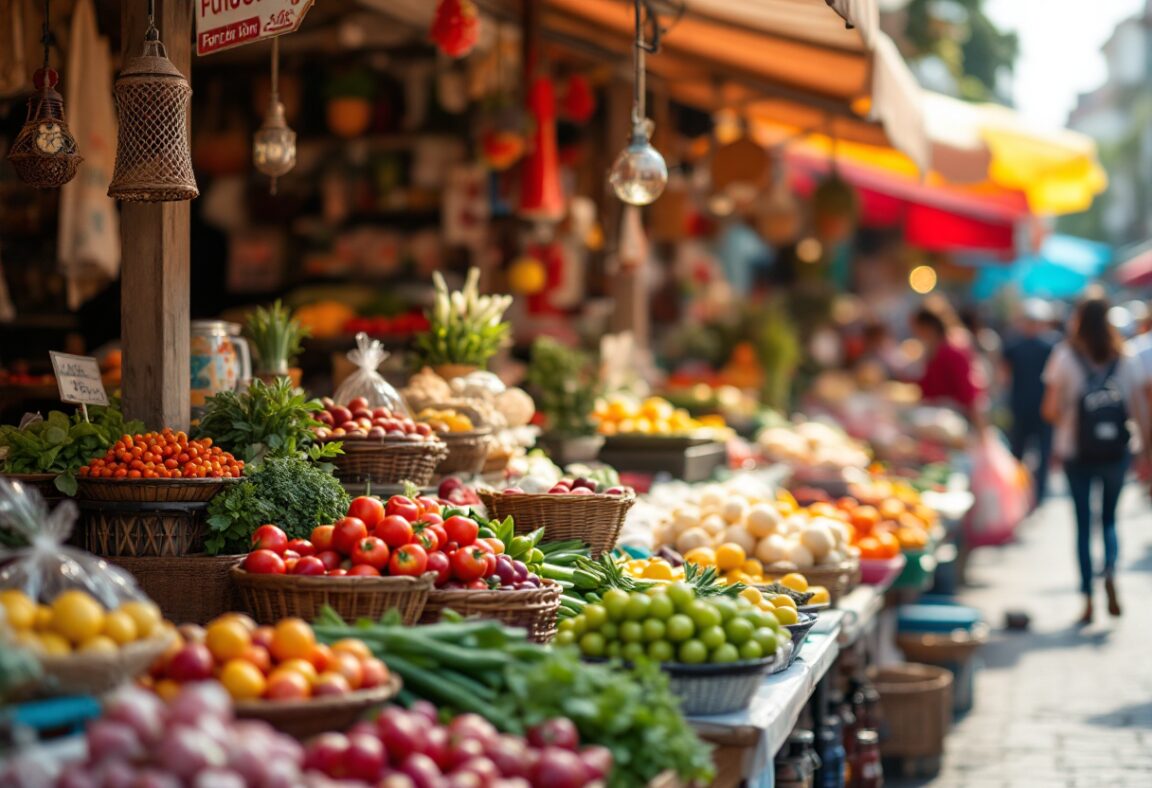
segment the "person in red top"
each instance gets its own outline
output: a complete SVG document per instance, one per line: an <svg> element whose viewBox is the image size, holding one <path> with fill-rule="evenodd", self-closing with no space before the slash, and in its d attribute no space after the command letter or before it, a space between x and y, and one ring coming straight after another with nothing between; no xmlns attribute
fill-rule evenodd
<svg viewBox="0 0 1152 788"><path fill-rule="evenodd" d="M951 329L939 310L925 305L916 311L912 318L912 330L924 347L926 362L919 384L925 401L957 405L973 422L978 420L984 396L984 383L978 367L974 362L970 343L964 341L960 329Z"/></svg>

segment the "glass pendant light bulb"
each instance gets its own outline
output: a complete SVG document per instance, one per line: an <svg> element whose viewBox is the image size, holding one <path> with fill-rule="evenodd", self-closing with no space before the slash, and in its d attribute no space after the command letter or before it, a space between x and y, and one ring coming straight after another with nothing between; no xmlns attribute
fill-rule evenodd
<svg viewBox="0 0 1152 788"><path fill-rule="evenodd" d="M609 173L609 181L619 200L632 205L641 206L651 204L662 194L668 182L668 171L664 158L650 143L650 122L634 124L630 143L617 157Z"/></svg>
<svg viewBox="0 0 1152 788"><path fill-rule="evenodd" d="M253 163L257 170L271 177L270 193L277 194L277 178L291 171L296 163L296 133L288 127L285 118L285 108L278 95L278 84L279 38L273 39L271 94L268 112L262 125L253 136Z"/></svg>

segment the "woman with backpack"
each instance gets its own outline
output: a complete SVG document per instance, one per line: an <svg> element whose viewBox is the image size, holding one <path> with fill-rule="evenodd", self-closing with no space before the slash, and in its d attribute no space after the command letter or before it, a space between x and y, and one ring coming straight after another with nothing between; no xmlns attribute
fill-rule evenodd
<svg viewBox="0 0 1152 788"><path fill-rule="evenodd" d="M1131 458L1129 415L1144 413L1138 398L1145 395L1140 367L1134 359L1124 354L1122 340L1107 318L1110 305L1103 297L1089 297L1079 304L1069 325L1066 340L1055 347L1042 375L1046 386L1041 415L1054 426L1054 453L1062 459L1075 511L1077 531L1077 550L1085 608L1079 623L1086 626L1093 620L1092 489L1098 483L1102 490L1099 515L1104 537L1104 583L1110 616L1120 616L1121 609L1115 584L1118 543L1116 529L1116 510Z"/></svg>

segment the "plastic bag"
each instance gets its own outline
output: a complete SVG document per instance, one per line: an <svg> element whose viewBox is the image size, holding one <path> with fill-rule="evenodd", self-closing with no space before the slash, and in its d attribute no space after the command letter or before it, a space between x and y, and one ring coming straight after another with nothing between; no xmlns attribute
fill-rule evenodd
<svg viewBox="0 0 1152 788"><path fill-rule="evenodd" d="M357 397L362 397L367 401L370 408L385 407L394 412L406 416L412 415L403 399L393 386L386 381L376 370L389 355L380 342L369 338L367 334L361 332L356 335L357 348L349 352L347 357L359 368L342 382L336 391L333 398L338 404L345 405Z"/></svg>
<svg viewBox="0 0 1152 788"><path fill-rule="evenodd" d="M0 477L0 528L26 542L28 546L12 549L0 547L0 590L18 589L37 602L47 604L64 591L76 589L86 591L108 609L112 609L127 601L148 599L130 574L96 556L65 544L78 514L76 504L67 499L50 512L47 504L37 491Z"/></svg>
<svg viewBox="0 0 1152 788"><path fill-rule="evenodd" d="M1012 455L995 430L986 428L980 434L971 450L971 488L975 501L965 522L967 543L972 547L1001 545L1011 541L1017 526L1028 513L1031 499L1030 485L1018 462Z"/></svg>

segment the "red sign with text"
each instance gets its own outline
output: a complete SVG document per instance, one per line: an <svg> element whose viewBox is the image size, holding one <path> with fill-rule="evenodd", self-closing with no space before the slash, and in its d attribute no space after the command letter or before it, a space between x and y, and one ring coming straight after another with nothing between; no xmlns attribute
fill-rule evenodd
<svg viewBox="0 0 1152 788"><path fill-rule="evenodd" d="M298 29L314 0L195 0L197 31L196 44L197 54L204 55L292 32Z"/></svg>

